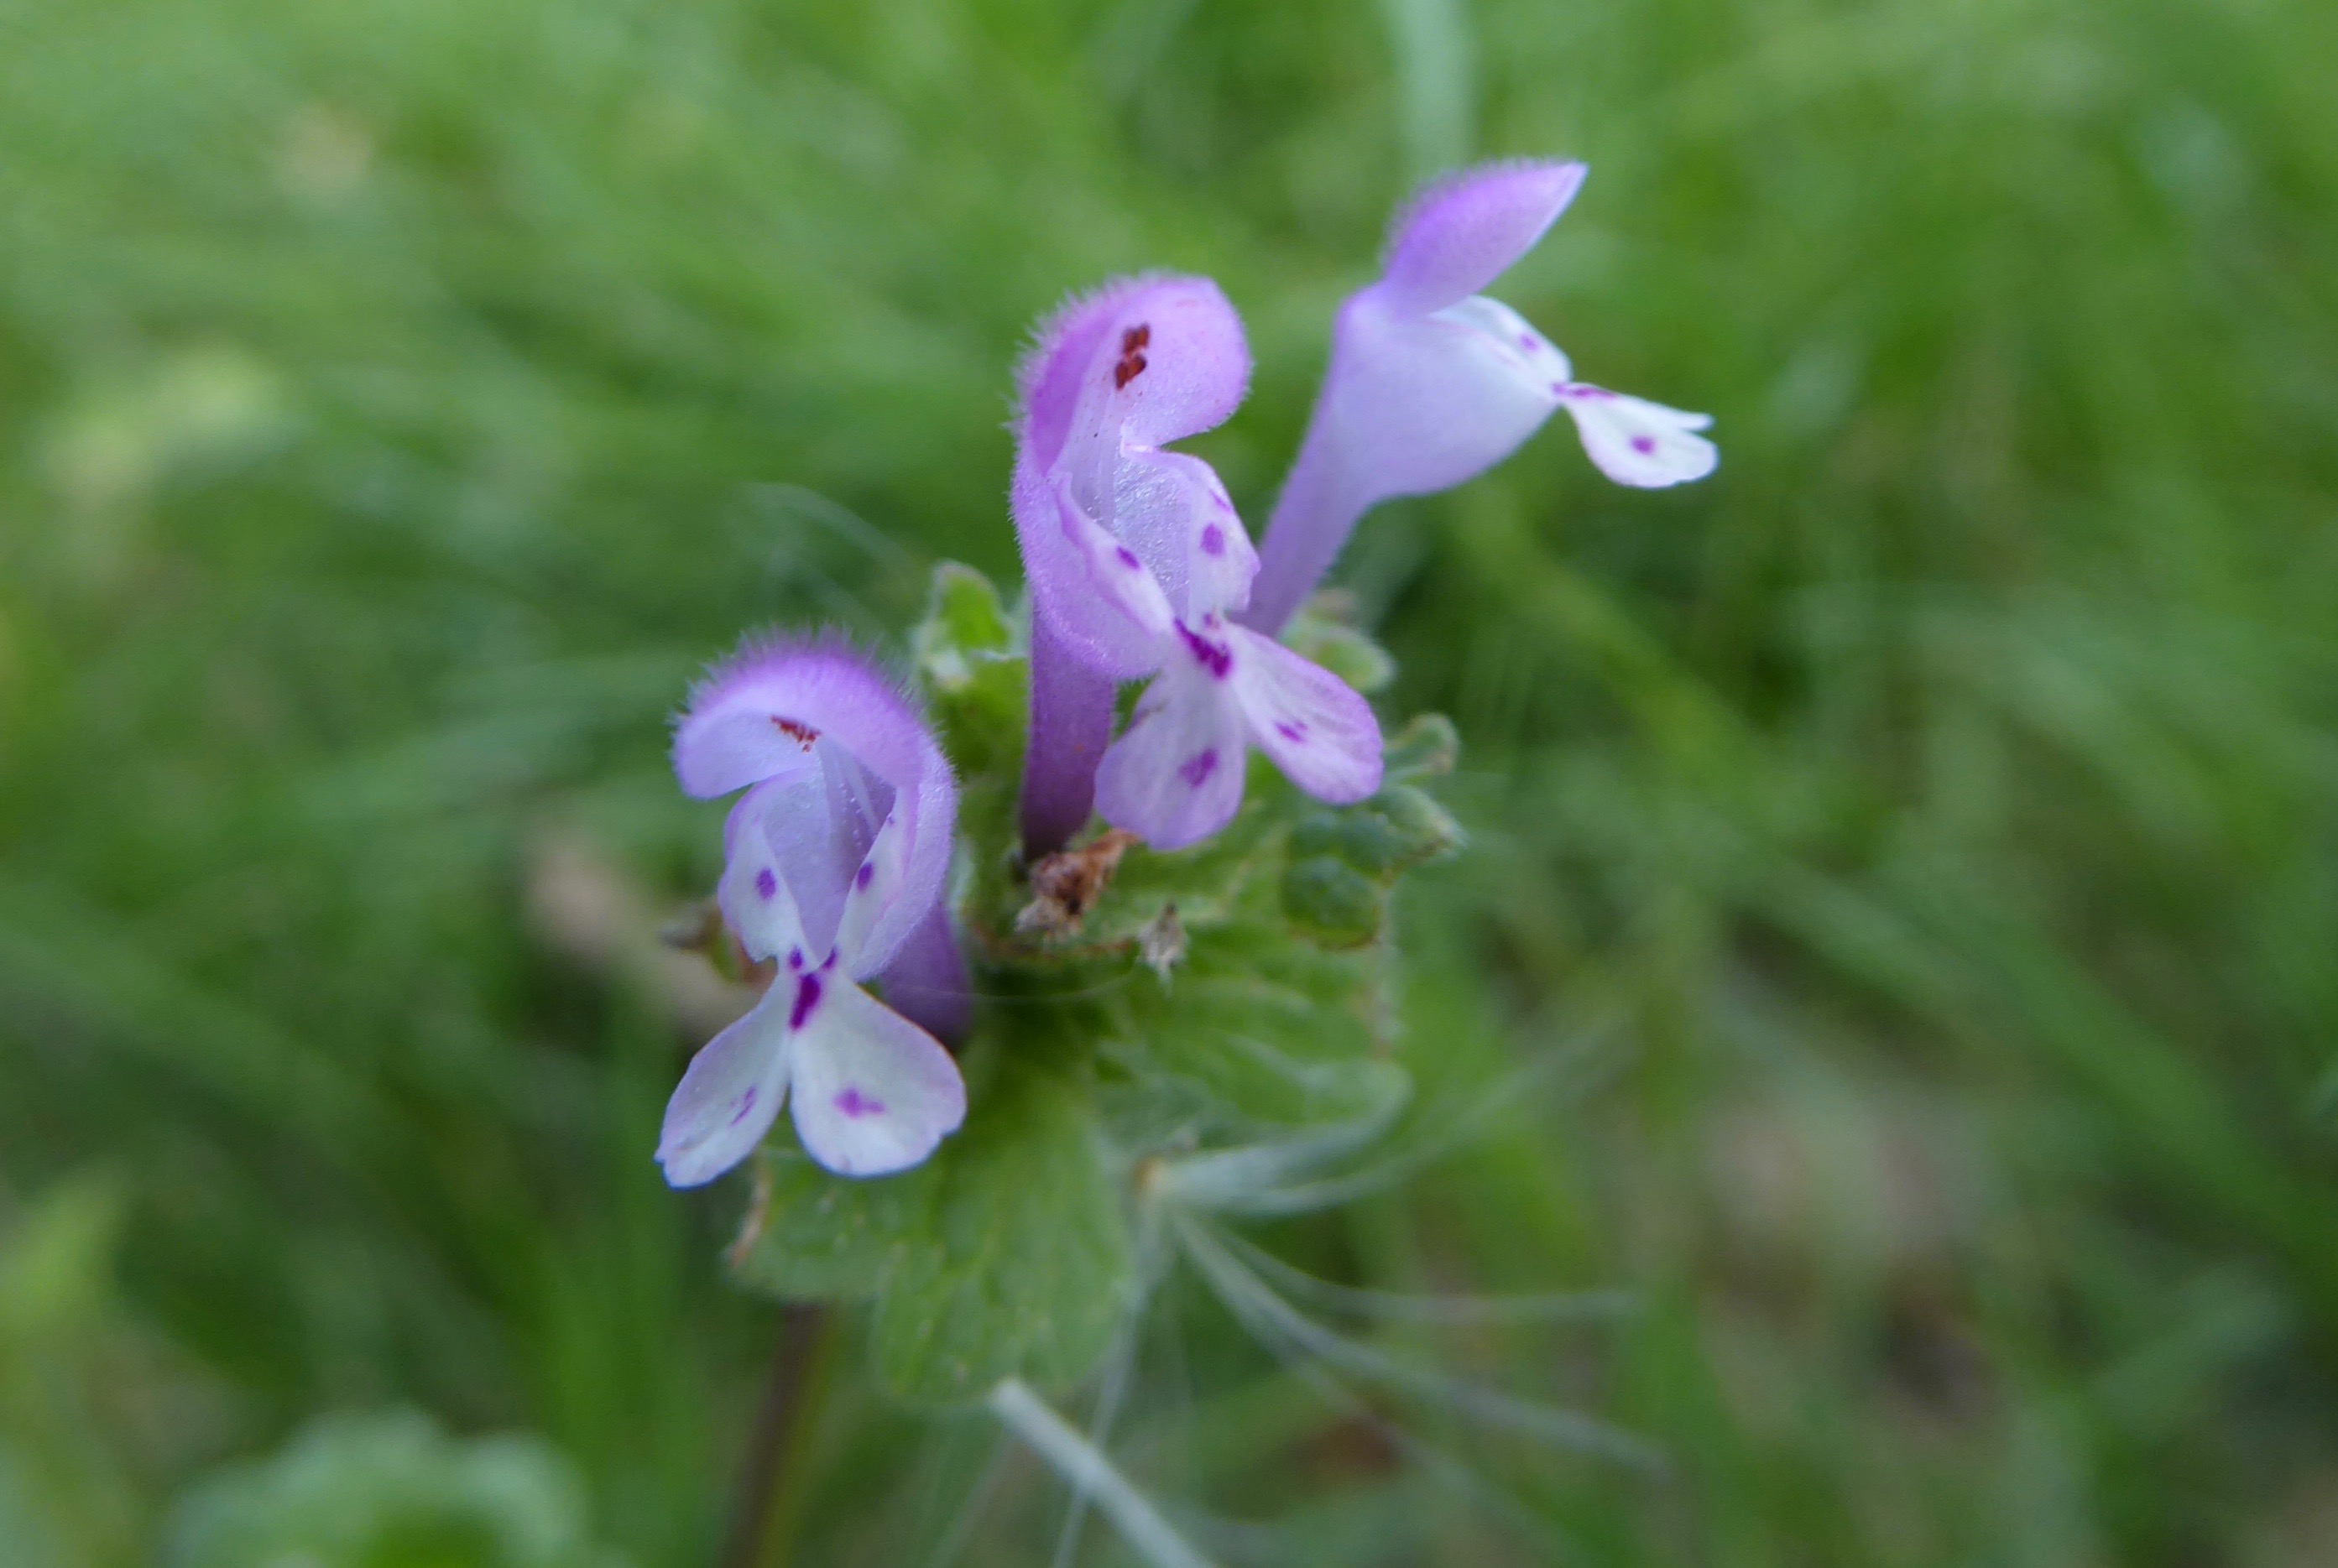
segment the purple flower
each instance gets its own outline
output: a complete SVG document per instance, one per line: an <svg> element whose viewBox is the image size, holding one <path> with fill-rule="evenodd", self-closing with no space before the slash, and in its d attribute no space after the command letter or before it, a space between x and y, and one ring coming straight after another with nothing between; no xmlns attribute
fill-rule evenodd
<svg viewBox="0 0 2338 1568"><path fill-rule="evenodd" d="M1247 603L1258 558L1221 482L1204 462L1164 446L1221 424L1243 397L1251 365L1239 318L1215 285L1203 278L1149 277L1118 282L1069 305L1043 325L1021 372L1013 508L1033 600L1032 731L1022 799L1027 853L1058 848L1086 820L1093 802L1110 822L1166 849L1188 845L1221 828L1240 805L1248 745L1257 743L1302 788L1334 802L1361 799L1380 785L1381 742L1370 706L1334 677L1226 617ZM1108 746L1115 681L1158 673L1124 737Z"/></svg>
<svg viewBox="0 0 2338 1568"><path fill-rule="evenodd" d="M1508 307L1478 294L1537 241L1574 197L1586 172L1580 162L1514 162L1471 169L1426 190L1398 220L1381 279L1345 300L1335 321L1331 356L1307 434L1270 524L1245 622L1269 632L1281 626L1322 579L1362 513L1384 499L1432 493L1462 484L1506 458L1559 407L1569 411L1592 461L1616 483L1657 488L1702 478L1714 469L1718 452L1699 434L1712 420L1577 381L1566 355Z"/></svg>
<svg viewBox="0 0 2338 1568"><path fill-rule="evenodd" d="M948 1051L905 1011L938 1028L963 1015L963 972L940 906L955 829L956 782L934 739L901 695L865 658L840 643L775 643L747 646L701 683L677 729L673 759L683 790L702 799L746 789L725 824L726 861L717 901L750 956L779 962L775 980L756 1007L696 1054L668 1106L657 1156L672 1186L698 1186L732 1167L756 1148L791 1093L796 1131L813 1159L840 1175L876 1176L918 1164L964 1119L965 1087ZM894 1007L876 1001L857 983L881 975Z"/></svg>

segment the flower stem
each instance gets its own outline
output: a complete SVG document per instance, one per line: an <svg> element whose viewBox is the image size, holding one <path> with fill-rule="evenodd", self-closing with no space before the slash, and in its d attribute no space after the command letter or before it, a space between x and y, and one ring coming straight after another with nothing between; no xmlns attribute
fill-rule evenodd
<svg viewBox="0 0 2338 1568"><path fill-rule="evenodd" d="M999 1420L1041 1455L1076 1491L1092 1497L1098 1508L1115 1524L1131 1548L1153 1568L1213 1568L1209 1561L1185 1542L1100 1450L1018 1379L1009 1378L994 1387L986 1402Z"/></svg>
<svg viewBox="0 0 2338 1568"><path fill-rule="evenodd" d="M1275 636L1325 578L1370 500L1358 495L1346 475L1326 424L1326 409L1320 400L1260 544L1260 568L1252 583L1249 604L1235 619L1266 636Z"/></svg>
<svg viewBox="0 0 2338 1568"><path fill-rule="evenodd" d="M971 999L968 972L944 904L937 906L908 936L880 975L886 1004L948 1045L961 1044L970 1022Z"/></svg>
<svg viewBox="0 0 2338 1568"><path fill-rule="evenodd" d="M1057 638L1035 606L1032 617L1029 660L1030 685L1029 736L1021 795L1021 818L1026 860L1031 862L1065 847L1086 822L1093 806L1095 769L1111 738L1115 681L1086 667Z"/></svg>
<svg viewBox="0 0 2338 1568"><path fill-rule="evenodd" d="M778 1338L741 1473L739 1487L720 1563L723 1568L780 1568L786 1556L786 1517L781 1503L788 1488L789 1464L802 1446L809 1420L805 1402L826 1327L826 1309L817 1304L791 1303L783 1308Z"/></svg>

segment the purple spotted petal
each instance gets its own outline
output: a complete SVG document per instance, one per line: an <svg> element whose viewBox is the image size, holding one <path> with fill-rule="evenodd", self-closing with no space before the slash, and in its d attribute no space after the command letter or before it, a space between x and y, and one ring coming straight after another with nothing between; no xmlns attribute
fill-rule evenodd
<svg viewBox="0 0 2338 1568"><path fill-rule="evenodd" d="M879 824L893 818L894 792L824 736L815 743L811 768L766 781L742 795L725 825L726 869L717 895L727 918L755 956L771 956L795 941L823 959L842 938L841 924L851 906L855 875L879 838ZM772 910L774 883L791 913L794 935L766 937L757 926ZM865 904L856 927L856 939L869 926Z"/></svg>
<svg viewBox="0 0 2338 1568"><path fill-rule="evenodd" d="M1246 751L1243 720L1230 687L1231 654L1222 632L1214 641L1200 637L1183 642L1140 700L1126 730L1106 751L1096 779L1096 808L1112 826L1137 834L1156 849L1176 849L1209 837L1229 823L1242 802Z"/></svg>
<svg viewBox="0 0 2338 1568"><path fill-rule="evenodd" d="M1560 401L1575 420L1587 454L1603 474L1616 483L1642 488L1663 487L1701 479L1714 471L1719 459L1716 446L1698 433L1713 424L1709 416L1687 412L1587 385L1574 384L1562 390Z"/></svg>
<svg viewBox="0 0 2338 1568"><path fill-rule="evenodd" d="M1379 789L1383 772L1383 738L1368 702L1335 675L1270 639L1241 627L1232 631L1235 659L1231 686L1252 739L1293 784L1313 797L1337 805L1362 800Z"/></svg>
<svg viewBox="0 0 2338 1568"><path fill-rule="evenodd" d="M893 911L904 908L901 891L909 872L908 855L912 843L904 813L898 811L888 813L846 881L833 949L848 972L864 978L879 965L864 960L880 927ZM884 950L889 959L907 935L906 930ZM937 901L922 906L928 915L940 906Z"/></svg>
<svg viewBox="0 0 2338 1568"><path fill-rule="evenodd" d="M1088 295L1073 297L1035 328L1032 347L1017 369L1017 404L1015 422L1018 463L1027 460L1034 471L1044 474L1053 469L1058 461L1092 364L1125 306L1142 296L1158 279L1144 277L1114 279Z"/></svg>
<svg viewBox="0 0 2338 1568"><path fill-rule="evenodd" d="M1145 538L1150 547L1141 552L1164 564L1156 573L1179 621L1197 625L1205 616L1236 612L1247 603L1258 564L1257 554L1220 478L1206 463L1187 454L1158 453L1130 466L1122 487L1119 505L1123 527L1133 535Z"/></svg>
<svg viewBox="0 0 2338 1568"><path fill-rule="evenodd" d="M718 797L801 767L820 735L830 734L879 775L896 779L913 775L918 768L919 724L892 683L856 650L840 642L750 642L699 681L677 726L673 752L677 777L686 793L703 799Z"/></svg>
<svg viewBox="0 0 2338 1568"><path fill-rule="evenodd" d="M955 1061L937 1039L839 975L825 985L790 1043L794 1121L805 1149L818 1163L839 1174L860 1177L885 1175L919 1163L964 1120L965 1087Z"/></svg>
<svg viewBox="0 0 2338 1568"><path fill-rule="evenodd" d="M776 985L750 1013L722 1031L694 1056L668 1105L656 1156L669 1184L679 1189L702 1185L726 1171L752 1153L773 1122L789 1089L788 1011L781 987Z"/></svg>
<svg viewBox="0 0 2338 1568"><path fill-rule="evenodd" d="M773 780L747 792L732 808L726 824L727 861L717 891L717 901L725 919L751 957L766 960L802 947L807 940L798 905L768 828L769 814L776 808L784 809L791 795L801 799L802 791L791 791L785 783Z"/></svg>
<svg viewBox="0 0 2338 1568"><path fill-rule="evenodd" d="M1035 614L1045 619L1065 648L1089 667L1120 679L1141 675L1154 668L1174 613L1159 580L1136 550L1122 541L1074 500L1066 480L1017 470L1012 504L1026 573L1035 602Z"/></svg>
<svg viewBox="0 0 2338 1568"><path fill-rule="evenodd" d="M702 681L676 730L675 768L685 791L703 797L761 783L759 803L734 810L728 836L730 857L767 854L794 899L808 946L823 952L833 944L851 913L850 969L858 977L875 973L940 897L955 828L956 783L934 738L907 701L863 654L836 643L752 643ZM748 905L737 879L726 877L725 910L734 920ZM882 887L863 887L859 873L882 846L873 871L883 875ZM759 825L768 848L746 842Z"/></svg>

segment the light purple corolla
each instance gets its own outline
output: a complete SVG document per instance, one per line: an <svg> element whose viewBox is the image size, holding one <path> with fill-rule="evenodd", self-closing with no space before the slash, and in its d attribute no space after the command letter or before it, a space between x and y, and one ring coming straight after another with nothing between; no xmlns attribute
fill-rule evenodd
<svg viewBox="0 0 2338 1568"><path fill-rule="evenodd" d="M1575 380L1567 357L1510 309L1478 293L1531 249L1573 199L1586 172L1579 162L1524 162L1480 166L1428 188L1398 220L1381 279L1347 299L1336 317L1330 365L1301 450L1271 519L1244 624L1275 632L1322 580L1361 515L1384 499L1435 493L1464 483L1505 459L1561 407L1572 416L1589 457L1614 482L1658 488L1703 478L1717 466L1716 447L1699 434L1712 420Z"/></svg>
<svg viewBox="0 0 2338 1568"><path fill-rule="evenodd" d="M1251 365L1238 317L1208 279L1157 276L1124 280L1070 304L1044 325L1021 373L1013 509L1034 606L1031 738L1022 801L1027 853L1059 848L1086 820L1092 802L1107 821L1165 849L1187 846L1222 828L1240 807L1248 747L1258 745L1304 790L1335 803L1360 800L1380 787L1382 740L1368 703L1332 674L1228 618L1247 602L1258 559L1223 485L1205 462L1164 446L1221 424L1243 397ZM1156 674L1122 737L1108 746L1115 681Z"/></svg>
<svg viewBox="0 0 2338 1568"><path fill-rule="evenodd" d="M722 913L752 958L777 960L778 974L757 1006L698 1052L669 1103L657 1155L671 1185L686 1188L711 1181L752 1153L791 1094L796 1132L813 1160L839 1174L874 1177L918 1164L964 1120L965 1089L955 1061L930 1031L963 1025L963 971L941 903L952 850L958 790L947 760L908 701L862 656L840 642L752 644L714 670L694 692L674 738L673 763L684 791L703 799L746 789L726 821L726 865L717 893ZM890 1007L860 988L873 975L884 979Z"/></svg>

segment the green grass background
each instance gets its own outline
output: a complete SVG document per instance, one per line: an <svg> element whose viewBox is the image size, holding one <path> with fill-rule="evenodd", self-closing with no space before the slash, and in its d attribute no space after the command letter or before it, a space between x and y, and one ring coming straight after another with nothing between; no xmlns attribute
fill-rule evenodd
<svg viewBox="0 0 2338 1568"><path fill-rule="evenodd" d="M1466 1142L1397 1193L1266 1240L1346 1281L1425 1291L1627 1287L1640 1311L1600 1331L1387 1329L1390 1348L1517 1391L1580 1401L1666 1452L1656 1477L1495 1439L1435 1403L1406 1411L1422 1461L1284 1376L1187 1282L1154 1315L1123 1457L1241 1562L2304 1565L2338 1559L2338 10L2323 0L0 0L0 1511L34 1568L144 1563L183 1486L323 1413L419 1406L457 1433L532 1429L579 1467L596 1534L646 1568L712 1556L774 1322L718 1269L738 1193L668 1194L647 1155L688 1045L647 933L712 877L715 818L672 791L663 728L693 669L750 624L821 619L897 638L938 556L1012 576L1005 397L1024 325L1071 288L1145 266L1211 271L1243 310L1259 365L1250 404L1201 445L1256 525L1304 420L1336 299L1368 278L1384 216L1420 174L1481 154L1577 154L1594 172L1574 211L1498 289L1600 382L1716 415L1722 470L1679 494L1606 485L1562 426L1471 487L1375 514L1341 571L1404 667L1392 706L1456 716L1473 852L1413 889L1412 1064L1440 1104L1516 1082ZM794 1562L1044 1561L1061 1495L984 1426L875 1408L845 1328L781 1514Z"/></svg>

